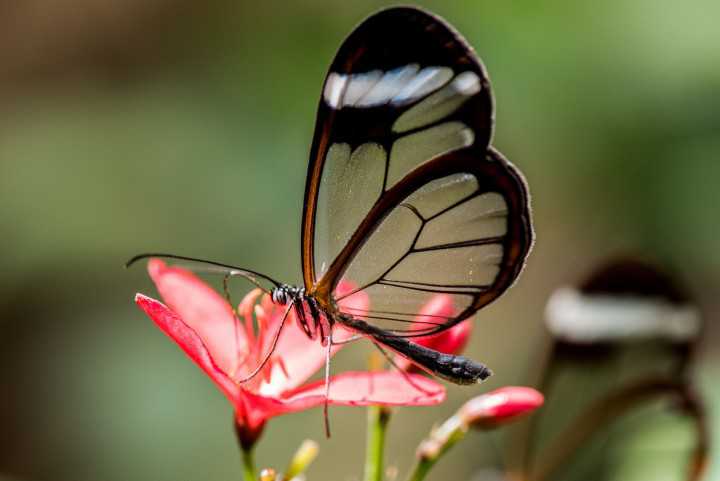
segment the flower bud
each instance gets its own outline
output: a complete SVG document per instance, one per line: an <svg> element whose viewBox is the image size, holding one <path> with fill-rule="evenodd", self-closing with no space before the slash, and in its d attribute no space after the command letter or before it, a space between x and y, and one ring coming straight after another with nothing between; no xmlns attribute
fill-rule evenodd
<svg viewBox="0 0 720 481"><path fill-rule="evenodd" d="M530 413L542 405L544 401L543 395L534 389L526 387L507 386L476 397L465 403L458 413L459 417L464 424L479 429L491 429L513 421L522 416Z"/></svg>
<svg viewBox="0 0 720 481"><path fill-rule="evenodd" d="M261 481L275 481L276 479L277 474L274 469L270 468L265 468L260 472L259 479Z"/></svg>
<svg viewBox="0 0 720 481"><path fill-rule="evenodd" d="M319 450L319 446L314 440L307 440L303 441L291 460L289 465L285 472L283 480L292 480L305 471L318 455Z"/></svg>

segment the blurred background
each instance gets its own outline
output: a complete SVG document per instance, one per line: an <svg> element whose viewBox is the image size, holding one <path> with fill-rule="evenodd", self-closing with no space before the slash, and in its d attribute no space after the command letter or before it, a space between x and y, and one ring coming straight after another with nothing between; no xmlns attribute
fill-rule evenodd
<svg viewBox="0 0 720 481"><path fill-rule="evenodd" d="M0 313L0 480L220 480L241 479L230 406L212 384L132 304L135 291L156 295L142 266L128 271L121 267L130 256L143 251L166 251L247 266L288 282L300 282L299 234L307 159L321 83L337 47L355 25L386 2L121 0L0 1ZM548 340L542 324L545 301L556 287L577 281L599 262L618 253L636 252L671 269L700 305L708 325L694 370L718 431L720 330L714 321L720 313L720 224L718 217L720 170L720 31L717 27L720 3L709 0L682 3L668 0L509 2L418 2L454 24L477 50L491 74L497 106L495 145L525 172L532 194L538 243L516 288L479 314L468 354L489 364L496 374L488 384L471 388L449 387L449 400L439 407L399 409L392 422L387 459L404 472L412 461L414 446L433 425L470 397L495 386L535 383L537 360ZM319 409L272 420L258 449L258 464L282 468L300 441L308 436L321 442L321 456L308 474L312 480L358 480L361 476L365 414L361 409L333 408L334 439L324 440ZM431 479L478 479L481 467L498 463L497 447L509 441L500 433L488 442L478 435L458 447L431 473ZM620 435L632 449L683 438L653 422L651 432ZM352 346L335 358L334 370L363 368L369 347ZM647 457L625 456L626 472L642 480ZM599 450L586 464L608 463ZM583 479L606 479L595 468ZM720 471L713 465L707 479L720 479ZM579 383L570 398L585 393Z"/></svg>

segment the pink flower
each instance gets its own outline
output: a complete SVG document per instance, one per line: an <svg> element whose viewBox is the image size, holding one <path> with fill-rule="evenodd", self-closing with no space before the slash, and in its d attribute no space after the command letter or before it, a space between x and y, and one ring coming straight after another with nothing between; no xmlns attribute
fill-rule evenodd
<svg viewBox="0 0 720 481"><path fill-rule="evenodd" d="M150 260L148 270L165 304L137 293L136 302L167 336L175 341L184 351L215 383L234 406L236 423L241 440L249 447L260 434L266 421L272 417L315 407L325 402L324 381L302 384L323 365L326 353L318 340L311 340L304 334L291 313L270 359L258 375L244 383L235 382L249 374L259 365L264 354L268 352L286 307L273 304L268 296L257 290L250 292L239 305L237 321L231 307L221 295L194 275L184 269L166 266L161 260ZM331 378L329 403L336 405L429 405L443 402L445 395L444 387L434 381L412 373L412 386L399 372L345 372ZM368 310L367 296L353 296L354 309ZM333 338L340 340L352 334L337 324ZM337 290L339 295L350 290L350 286L340 285ZM253 315L258 328L253 327ZM341 346L335 346L332 352L339 350Z"/></svg>
<svg viewBox="0 0 720 481"><path fill-rule="evenodd" d="M482 429L493 428L514 421L518 418L530 413L541 406L545 402L542 394L536 390L528 387L506 386L476 397L465 403L459 412L459 416L465 424Z"/></svg>
<svg viewBox="0 0 720 481"><path fill-rule="evenodd" d="M471 319L467 319L436 335L415 338L413 341L426 347L448 354L458 354L464 349L472 332L472 324ZM420 312L415 318L411 328L417 330L427 329L430 323L437 323L456 314L452 296L445 294L436 294L422 308ZM415 369L414 365L404 357L396 356L395 361L399 368L407 370Z"/></svg>

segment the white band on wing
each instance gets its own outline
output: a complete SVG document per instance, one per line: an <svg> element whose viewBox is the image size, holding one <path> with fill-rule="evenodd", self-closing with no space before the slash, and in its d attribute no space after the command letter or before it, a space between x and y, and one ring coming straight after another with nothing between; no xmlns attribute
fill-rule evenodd
<svg viewBox="0 0 720 481"><path fill-rule="evenodd" d="M585 343L615 341L627 341L647 339L662 339L675 342L691 341L698 336L701 328L700 312L695 306L688 304L674 304L658 297L625 296L605 294L584 294L576 289L566 287L557 290L551 297L546 307L545 320L547 328L555 337L572 342Z"/></svg>
<svg viewBox="0 0 720 481"><path fill-rule="evenodd" d="M338 110L344 107L375 107L386 104L401 105L420 99L444 86L453 76L453 69L443 66L430 66L420 69L419 64L408 64L388 71L374 70L366 72L347 74L332 72L327 77L323 93L324 101L332 108ZM470 92L480 90L472 84L475 79L479 85L479 80L473 71L457 77L460 81L457 87Z"/></svg>

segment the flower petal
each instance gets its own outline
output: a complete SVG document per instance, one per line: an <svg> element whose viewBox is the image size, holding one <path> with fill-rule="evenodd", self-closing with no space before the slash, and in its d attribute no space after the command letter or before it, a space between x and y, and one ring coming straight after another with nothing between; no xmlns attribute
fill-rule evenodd
<svg viewBox="0 0 720 481"><path fill-rule="evenodd" d="M254 430L262 427L268 419L289 412L283 402L277 398L262 396L240 388L235 403L235 411L236 423L249 429Z"/></svg>
<svg viewBox="0 0 720 481"><path fill-rule="evenodd" d="M401 372L348 372L331 377L329 404L354 406L381 405L394 405L417 406L438 404L444 401L446 393L444 387L433 380L421 375L409 374L412 386ZM281 415L305 410L325 404L325 384L322 380L301 387L284 397L264 396L240 389L236 401L236 421L252 430L262 426L268 419Z"/></svg>
<svg viewBox="0 0 720 481"><path fill-rule="evenodd" d="M418 374L407 374L412 384L406 379L404 374L396 371L382 371L378 372L346 372L331 378L329 404L360 406L381 404L386 405L432 405L440 403L445 399L446 392L444 387L433 380ZM320 380L302 387L287 395L284 401L292 405L316 405L324 403L325 389L324 381Z"/></svg>
<svg viewBox="0 0 720 481"><path fill-rule="evenodd" d="M413 321L412 328L420 330L430 328L438 322L438 318L451 318L455 313L455 309L453 299L449 294L436 294L429 299L422 307L420 311ZM420 338L417 342L428 347L432 347L423 341L430 341L437 338L434 336L432 337Z"/></svg>
<svg viewBox="0 0 720 481"><path fill-rule="evenodd" d="M441 352L451 354L458 354L463 351L467 343L472 332L473 324L471 319L467 319L444 331L438 335L431 338L421 338L420 341L427 341L427 344L420 342L419 343Z"/></svg>
<svg viewBox="0 0 720 481"><path fill-rule="evenodd" d="M354 283L345 280L341 280L336 287L333 294L334 298L339 300L337 303L341 311L353 315L362 316L362 314L367 313L370 308L370 304L369 295L363 290L359 290L355 292L356 287Z"/></svg>
<svg viewBox="0 0 720 481"><path fill-rule="evenodd" d="M368 311L370 303L368 294L364 291L358 291L358 292L342 300L338 303L340 307L348 309L352 312L359 312ZM344 297L353 291L357 287L354 283L345 280L341 280L336 287L334 293L334 297L337 299Z"/></svg>
<svg viewBox="0 0 720 481"><path fill-rule="evenodd" d="M408 383L403 374L396 372L347 372L330 378L330 404L359 406L374 405L435 405L445 400L445 387L421 375L409 375L414 386ZM261 426L272 417L308 409L325 404L325 388L324 381L318 381L297 389L284 398L266 397L241 390L237 399L236 410L236 422L250 427Z"/></svg>
<svg viewBox="0 0 720 481"><path fill-rule="evenodd" d="M211 354L195 331L186 324L173 312L160 302L138 293L135 299L136 303L156 324L161 330L178 344L183 350L217 385L230 400L234 405L240 388L219 368Z"/></svg>
<svg viewBox="0 0 720 481"><path fill-rule="evenodd" d="M170 309L180 317L184 323L192 329L202 341L219 367L228 374L238 370L237 364L242 361L241 357L249 351L245 329L238 325L230 305L212 288L190 272L180 268L167 266L161 260L153 259L148 263L148 272L155 283L160 294Z"/></svg>

